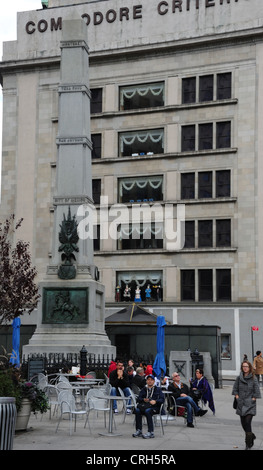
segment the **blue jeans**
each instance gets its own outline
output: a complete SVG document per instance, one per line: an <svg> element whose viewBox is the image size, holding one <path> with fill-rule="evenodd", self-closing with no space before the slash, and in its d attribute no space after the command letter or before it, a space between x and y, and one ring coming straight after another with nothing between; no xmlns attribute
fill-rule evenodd
<svg viewBox="0 0 263 470"><path fill-rule="evenodd" d="M131 388L127 387L122 390L125 396L125 397L129 397L131 394L130 389ZM116 388L114 387L112 387L110 395L115 396L119 395L119 394ZM113 409L114 411L117 407L117 402L115 399L113 402ZM127 400L127 405L131 404L130 403L130 399L128 402Z"/></svg>
<svg viewBox="0 0 263 470"><path fill-rule="evenodd" d="M143 413L142 413L140 409L138 408L135 409L136 426L136 430L142 430L142 414L144 414L146 417L148 429L148 432L153 432L154 428L153 425L153 421L152 416L157 413L159 412L158 408L152 408L148 407L150 408L145 409Z"/></svg>
<svg viewBox="0 0 263 470"><path fill-rule="evenodd" d="M200 409L196 404L194 400L189 396L186 397L180 397L176 399L176 404L180 406L185 406L187 410L187 421L188 423L192 423L193 421L193 409L196 415L200 410Z"/></svg>

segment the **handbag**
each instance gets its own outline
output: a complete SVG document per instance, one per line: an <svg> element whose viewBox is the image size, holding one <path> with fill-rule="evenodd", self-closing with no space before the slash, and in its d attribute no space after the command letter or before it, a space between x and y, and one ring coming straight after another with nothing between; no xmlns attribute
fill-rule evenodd
<svg viewBox="0 0 263 470"><path fill-rule="evenodd" d="M233 403L233 408L236 409L237 409L237 400L235 396Z"/></svg>

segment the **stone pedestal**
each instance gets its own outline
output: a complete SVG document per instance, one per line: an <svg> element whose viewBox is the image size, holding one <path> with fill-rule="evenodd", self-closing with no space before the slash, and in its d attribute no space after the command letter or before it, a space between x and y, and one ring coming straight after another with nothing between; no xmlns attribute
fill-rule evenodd
<svg viewBox="0 0 263 470"><path fill-rule="evenodd" d="M169 364L169 370L170 378L173 372L178 372L180 375L182 381L188 385L191 378L195 378L195 376L192 365L192 359L190 351L170 351ZM200 356L202 356L204 365L203 366L204 374L210 384L214 384L215 381L212 375L212 369L211 356L209 352L200 352Z"/></svg>
<svg viewBox="0 0 263 470"><path fill-rule="evenodd" d="M36 330L29 342L23 349L23 353L26 357L31 354L56 353L79 353L84 344L89 354L114 356L116 355L116 347L112 346L104 328L104 286L98 282L91 279L86 281L82 280L73 280L67 286L60 280L47 281L40 283L41 299L38 310L38 322Z"/></svg>

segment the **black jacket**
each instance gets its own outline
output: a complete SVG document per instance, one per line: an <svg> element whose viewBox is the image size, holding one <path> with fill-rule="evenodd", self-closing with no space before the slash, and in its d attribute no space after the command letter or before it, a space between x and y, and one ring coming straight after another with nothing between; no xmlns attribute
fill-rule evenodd
<svg viewBox="0 0 263 470"><path fill-rule="evenodd" d="M129 377L127 373L124 370L123 373L123 378L121 379L118 378L117 374L117 370L113 370L110 374L109 379L110 384L117 389L120 388L123 390L124 389L128 387L130 387Z"/></svg>
<svg viewBox="0 0 263 470"><path fill-rule="evenodd" d="M189 388L186 384L182 383L181 384L181 388L175 386L174 383L173 383L168 386L168 391L171 391L175 399L179 398L182 393L188 395L189 395Z"/></svg>

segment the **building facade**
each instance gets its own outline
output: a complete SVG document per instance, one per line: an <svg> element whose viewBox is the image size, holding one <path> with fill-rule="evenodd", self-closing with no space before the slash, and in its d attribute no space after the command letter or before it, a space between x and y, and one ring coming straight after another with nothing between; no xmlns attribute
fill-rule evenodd
<svg viewBox="0 0 263 470"><path fill-rule="evenodd" d="M218 325L221 329L223 379L235 376L244 353L252 358L252 348L262 349L263 309L262 278L263 274L262 205L262 185L263 165L261 124L263 67L263 4L257 0L173 0L162 1L108 0L97 1L49 0L48 8L19 13L17 19L17 40L5 43L0 69L4 103L3 132L1 219L12 213L24 218L21 235L31 243L33 258L40 280L44 277L51 255L55 204L58 110L58 88L60 73L60 43L64 20L82 17L88 28L90 72L93 200L95 261L106 293L106 316L122 308L119 302L125 301L125 287L129 286L132 302L139 286L141 300L153 313L165 315L170 323L182 325ZM80 212L79 220L87 232L90 220L88 210ZM256 324L259 328L251 343L251 327ZM147 301L147 286L151 291L151 298ZM142 213L148 213L147 221L143 219ZM33 316L24 322L34 323Z"/></svg>

